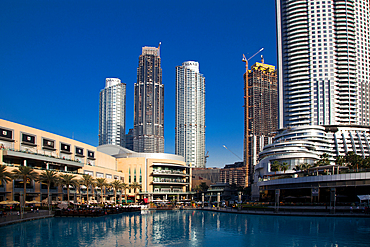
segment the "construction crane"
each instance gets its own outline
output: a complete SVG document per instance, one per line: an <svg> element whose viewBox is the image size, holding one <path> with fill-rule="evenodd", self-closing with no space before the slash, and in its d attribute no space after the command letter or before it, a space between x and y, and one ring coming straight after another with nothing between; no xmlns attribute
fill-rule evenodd
<svg viewBox="0 0 370 247"><path fill-rule="evenodd" d="M209 152L208 150L207 153L205 155L205 160L204 164L205 162L205 166L206 168L207 158L209 158L209 154L208 156Z"/></svg>
<svg viewBox="0 0 370 247"><path fill-rule="evenodd" d="M259 53L265 49L263 48L262 48L254 54L248 59L247 60L244 54L243 55L242 61L245 62L245 66L246 70L245 75L245 89L244 87L245 93L244 97L245 103L244 105L245 109L245 124L244 143L244 153L245 159L244 161L245 165L249 167L249 161L250 157L249 152L249 131L250 133L249 124L249 118L250 120L249 113L249 83L248 72L249 68L248 61L258 54Z"/></svg>
<svg viewBox="0 0 370 247"><path fill-rule="evenodd" d="M229 149L224 145L222 146L234 155L241 160L244 160L241 158Z"/></svg>

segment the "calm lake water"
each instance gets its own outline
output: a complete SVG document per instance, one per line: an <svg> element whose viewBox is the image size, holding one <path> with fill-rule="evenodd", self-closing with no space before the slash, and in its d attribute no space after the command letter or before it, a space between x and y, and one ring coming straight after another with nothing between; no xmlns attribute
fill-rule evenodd
<svg viewBox="0 0 370 247"><path fill-rule="evenodd" d="M131 213L93 218L54 218L31 221L4 227L0 227L0 246L85 246L296 246L303 247L310 246L339 247L370 246L370 219L358 218L331 218L309 217L273 216L262 216L222 213L203 211L185 211L151 211L146 214Z"/></svg>

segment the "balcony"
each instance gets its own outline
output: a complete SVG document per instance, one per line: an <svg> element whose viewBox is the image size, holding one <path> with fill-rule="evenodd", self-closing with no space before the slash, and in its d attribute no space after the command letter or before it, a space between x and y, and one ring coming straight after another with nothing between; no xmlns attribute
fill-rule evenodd
<svg viewBox="0 0 370 247"><path fill-rule="evenodd" d="M42 161L50 163L54 163L63 165L76 167L81 168L85 165L84 164L78 161L60 158L53 156L37 153L26 151L21 151L13 149L4 149L4 151L3 155L6 156L19 158L24 159L28 159Z"/></svg>
<svg viewBox="0 0 370 247"><path fill-rule="evenodd" d="M180 178L174 179L176 178L154 178L152 184L178 184L185 185L190 183L188 182L187 182Z"/></svg>
<svg viewBox="0 0 370 247"><path fill-rule="evenodd" d="M173 175L177 176L181 175L182 176L189 176L189 174L185 174L184 171L170 170L153 170L152 176L157 175L170 175L174 176Z"/></svg>

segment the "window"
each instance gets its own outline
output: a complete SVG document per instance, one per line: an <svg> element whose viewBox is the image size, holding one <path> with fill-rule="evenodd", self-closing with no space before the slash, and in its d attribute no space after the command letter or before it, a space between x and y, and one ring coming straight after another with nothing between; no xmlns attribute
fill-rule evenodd
<svg viewBox="0 0 370 247"><path fill-rule="evenodd" d="M46 149L48 149L55 150L54 145L55 145L54 142L55 144L54 140L43 138L42 145L43 143L43 148Z"/></svg>
<svg viewBox="0 0 370 247"><path fill-rule="evenodd" d="M28 134L22 133L22 144L32 145L36 146L36 137L34 135L30 135Z"/></svg>

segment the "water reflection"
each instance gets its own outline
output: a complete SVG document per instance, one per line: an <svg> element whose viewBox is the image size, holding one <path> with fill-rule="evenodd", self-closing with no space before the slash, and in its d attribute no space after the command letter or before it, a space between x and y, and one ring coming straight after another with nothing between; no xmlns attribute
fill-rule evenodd
<svg viewBox="0 0 370 247"><path fill-rule="evenodd" d="M367 237L370 233L370 220L358 218L330 218L263 216L244 215L198 211L159 211L146 214L132 213L95 218L58 218L33 221L0 228L1 233L0 246L132 246L227 246L231 244L243 246L370 246L370 241Z"/></svg>

